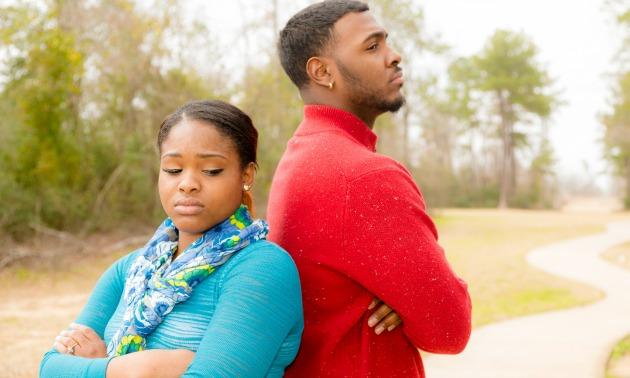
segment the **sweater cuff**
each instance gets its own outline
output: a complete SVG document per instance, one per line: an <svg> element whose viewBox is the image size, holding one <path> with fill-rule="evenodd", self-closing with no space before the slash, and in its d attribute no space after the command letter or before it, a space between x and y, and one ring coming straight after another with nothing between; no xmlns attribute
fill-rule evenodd
<svg viewBox="0 0 630 378"><path fill-rule="evenodd" d="M105 378L106 376L107 367L110 361L113 357L107 357L105 358L92 359L92 363L88 366L86 377L101 377Z"/></svg>

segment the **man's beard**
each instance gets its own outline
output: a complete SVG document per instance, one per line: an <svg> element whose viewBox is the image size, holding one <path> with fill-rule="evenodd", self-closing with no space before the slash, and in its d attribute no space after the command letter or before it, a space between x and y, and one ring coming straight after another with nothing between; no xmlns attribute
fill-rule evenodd
<svg viewBox="0 0 630 378"><path fill-rule="evenodd" d="M371 88L366 87L358 76L354 75L343 63L336 59L335 60L340 72L344 77L350 89L350 101L354 104L362 108L367 108L377 110L383 112L397 112L405 103L405 98L401 95L393 100L388 101L382 94Z"/></svg>

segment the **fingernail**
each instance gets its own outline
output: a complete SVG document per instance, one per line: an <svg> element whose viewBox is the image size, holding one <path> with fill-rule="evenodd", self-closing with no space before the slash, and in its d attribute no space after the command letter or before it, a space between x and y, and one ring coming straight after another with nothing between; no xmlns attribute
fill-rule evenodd
<svg viewBox="0 0 630 378"><path fill-rule="evenodd" d="M379 321L375 318L377 317L371 316L373 317L370 317L368 321L368 326L371 327L372 327Z"/></svg>
<svg viewBox="0 0 630 378"><path fill-rule="evenodd" d="M383 325L379 325L375 330L375 332L378 336L380 334L384 331L384 327Z"/></svg>
<svg viewBox="0 0 630 378"><path fill-rule="evenodd" d="M394 325L390 325L387 329L388 331L392 331L396 326Z"/></svg>
<svg viewBox="0 0 630 378"><path fill-rule="evenodd" d="M374 308L376 304L375 302L371 302L368 308L370 310Z"/></svg>

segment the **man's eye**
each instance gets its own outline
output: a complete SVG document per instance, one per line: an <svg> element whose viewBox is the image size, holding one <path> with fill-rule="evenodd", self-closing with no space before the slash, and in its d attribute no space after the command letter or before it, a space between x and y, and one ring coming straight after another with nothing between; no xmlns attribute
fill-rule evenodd
<svg viewBox="0 0 630 378"><path fill-rule="evenodd" d="M367 50L376 50L378 48L378 44L373 44L369 46Z"/></svg>
<svg viewBox="0 0 630 378"><path fill-rule="evenodd" d="M224 170L222 169L214 169L210 170L203 170L203 173L209 176L215 176L219 174Z"/></svg>
<svg viewBox="0 0 630 378"><path fill-rule="evenodd" d="M177 174L181 172L183 170L181 169L170 169L165 168L161 169L166 173L171 174Z"/></svg>

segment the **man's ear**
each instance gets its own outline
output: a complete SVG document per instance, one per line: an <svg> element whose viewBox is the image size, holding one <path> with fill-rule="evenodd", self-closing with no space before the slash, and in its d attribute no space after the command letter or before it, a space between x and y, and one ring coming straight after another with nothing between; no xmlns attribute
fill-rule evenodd
<svg viewBox="0 0 630 378"><path fill-rule="evenodd" d="M306 71L311 81L316 84L324 87L331 88L334 83L334 79L331 73L332 72L331 67L332 62L330 59L322 57L311 57L306 64Z"/></svg>

